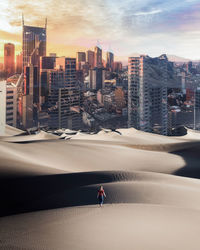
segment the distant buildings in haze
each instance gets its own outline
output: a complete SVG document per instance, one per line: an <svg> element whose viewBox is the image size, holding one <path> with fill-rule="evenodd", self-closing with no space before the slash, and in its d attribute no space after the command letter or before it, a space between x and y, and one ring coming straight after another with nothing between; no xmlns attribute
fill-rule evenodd
<svg viewBox="0 0 200 250"><path fill-rule="evenodd" d="M11 43L8 43L4 44L4 70L5 72L7 77L8 77L14 74L15 72L15 45Z"/></svg>

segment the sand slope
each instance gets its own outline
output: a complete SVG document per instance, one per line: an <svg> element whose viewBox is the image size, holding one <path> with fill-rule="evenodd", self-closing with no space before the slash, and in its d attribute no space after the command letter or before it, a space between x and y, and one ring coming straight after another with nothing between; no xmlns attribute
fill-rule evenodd
<svg viewBox="0 0 200 250"><path fill-rule="evenodd" d="M174 250L180 249L183 250L199 250L199 244L200 215L198 211L166 206L135 204L122 204L118 205L108 205L101 209L94 206L88 206L54 210L9 217L0 219L1 226L0 230L1 240L1 249L53 249L60 250L67 249L86 250L102 249L106 250L113 249L121 250L122 249L153 250L157 249Z"/></svg>
<svg viewBox="0 0 200 250"><path fill-rule="evenodd" d="M102 131L94 135L79 133L69 135L70 139L64 140L59 137L43 132L27 136L23 135L0 137L0 187L1 191L0 222L0 249L73 249L142 249L184 249L199 250L200 213L200 170L199 159L200 141L199 133L189 130L187 136L177 137L166 137L158 135L145 133L134 129L120 129L116 132L108 131ZM104 208L98 208L96 196L99 185L103 185L107 195Z"/></svg>

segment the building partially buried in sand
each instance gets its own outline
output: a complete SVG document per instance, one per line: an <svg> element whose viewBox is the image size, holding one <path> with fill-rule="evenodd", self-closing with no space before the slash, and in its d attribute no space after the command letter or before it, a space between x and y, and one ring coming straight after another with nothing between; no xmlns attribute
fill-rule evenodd
<svg viewBox="0 0 200 250"><path fill-rule="evenodd" d="M6 81L0 81L0 135L4 134L6 121Z"/></svg>

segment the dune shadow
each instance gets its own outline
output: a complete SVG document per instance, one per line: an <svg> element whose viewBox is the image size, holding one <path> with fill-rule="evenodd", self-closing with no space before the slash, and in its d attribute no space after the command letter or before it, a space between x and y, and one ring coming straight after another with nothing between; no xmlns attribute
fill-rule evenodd
<svg viewBox="0 0 200 250"><path fill-rule="evenodd" d="M42 176L10 178L5 176L0 178L1 201L0 210L0 216L4 216L21 213L42 210L65 207L97 204L97 187L103 183L107 183L124 179L128 180L134 177L133 173L122 172L118 171L105 171L103 172L97 171L95 172L90 172L66 174L50 175Z"/></svg>
<svg viewBox="0 0 200 250"><path fill-rule="evenodd" d="M193 178L200 179L200 146L198 145L187 149L185 149L171 153L180 156L184 159L185 163L185 166L182 168L174 172L173 174L179 176L188 177Z"/></svg>

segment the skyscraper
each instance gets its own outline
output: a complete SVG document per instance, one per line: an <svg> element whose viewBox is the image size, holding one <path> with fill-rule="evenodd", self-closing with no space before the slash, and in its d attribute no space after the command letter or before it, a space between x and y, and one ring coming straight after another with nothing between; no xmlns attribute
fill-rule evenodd
<svg viewBox="0 0 200 250"><path fill-rule="evenodd" d="M93 68L95 69L90 69L89 72L89 81L90 89L94 90L98 90L102 88L104 84L105 78L105 70L101 68Z"/></svg>
<svg viewBox="0 0 200 250"><path fill-rule="evenodd" d="M46 23L44 28L40 27L27 26L23 24L23 43L22 47L23 55L23 68L28 65L31 64L34 66L39 66L39 58L42 56L46 56Z"/></svg>
<svg viewBox="0 0 200 250"><path fill-rule="evenodd" d="M80 104L80 89L76 81L76 58L71 58L62 57L60 58L56 58L56 69L51 72L51 78L49 99L48 103L49 103L48 115L49 113L49 127L54 128L59 128L80 129L81 125Z"/></svg>
<svg viewBox="0 0 200 250"><path fill-rule="evenodd" d="M113 68L114 72L118 72L122 71L122 63L120 62L114 62L113 64Z"/></svg>
<svg viewBox="0 0 200 250"><path fill-rule="evenodd" d="M102 68L102 49L100 47L96 46L94 49L95 56L94 59L94 67L101 68Z"/></svg>
<svg viewBox="0 0 200 250"><path fill-rule="evenodd" d="M23 57L22 52L16 56L16 73L21 74L22 72Z"/></svg>
<svg viewBox="0 0 200 250"><path fill-rule="evenodd" d="M77 52L77 59L76 57L77 62L86 62L86 53L84 52Z"/></svg>
<svg viewBox="0 0 200 250"><path fill-rule="evenodd" d="M8 77L14 74L15 72L15 45L11 43L6 43L8 44L4 44L4 70L6 73L7 77Z"/></svg>
<svg viewBox="0 0 200 250"><path fill-rule="evenodd" d="M29 65L31 66L26 66L24 69L24 90L22 102L23 102L23 110L22 123L25 129L26 128L30 128L38 125L38 120L39 100L39 76L38 72L39 68L37 66Z"/></svg>
<svg viewBox="0 0 200 250"><path fill-rule="evenodd" d="M49 93L50 85L50 78L51 72L54 68L55 67L56 57L52 56L43 56L45 57L40 57L40 72L39 83L40 81L39 87L40 105L41 106L43 106L47 101Z"/></svg>
<svg viewBox="0 0 200 250"><path fill-rule="evenodd" d="M86 53L84 52L77 52L76 61L76 68L77 70L81 70L82 63L85 63L86 61Z"/></svg>
<svg viewBox="0 0 200 250"><path fill-rule="evenodd" d="M6 117L6 81L0 81L0 135L3 135L5 131Z"/></svg>
<svg viewBox="0 0 200 250"><path fill-rule="evenodd" d="M15 84L11 82L7 82L6 87L6 124L10 125L11 126L16 127L17 125L17 88L16 84Z"/></svg>
<svg viewBox="0 0 200 250"><path fill-rule="evenodd" d="M108 51L106 55L106 68L111 71L113 71L113 68L114 64L113 66L114 62L114 54L113 53Z"/></svg>
<svg viewBox="0 0 200 250"><path fill-rule="evenodd" d="M88 50L86 54L86 60L89 65L90 70L91 69L94 68L94 51Z"/></svg>
<svg viewBox="0 0 200 250"><path fill-rule="evenodd" d="M40 58L40 69L43 70L50 69L54 69L55 65L56 57L48 56L43 56L41 57Z"/></svg>
<svg viewBox="0 0 200 250"><path fill-rule="evenodd" d="M133 126L137 129L148 132L155 132L160 134L167 135L168 124L167 115L168 111L167 106L167 79L168 75L167 68L168 60L165 54L157 58L152 58L147 56L133 57L129 57L128 72L128 125L129 127Z"/></svg>
<svg viewBox="0 0 200 250"><path fill-rule="evenodd" d="M40 108L39 103L40 105L40 94L41 92L39 88L40 87L39 83L40 63L40 57L46 56L46 22L44 27L36 27L24 25L23 21L23 41L22 45L23 61L24 84L24 88L23 92L24 94L22 99L23 111L22 122L25 128L29 127L36 126L38 122L38 112Z"/></svg>

